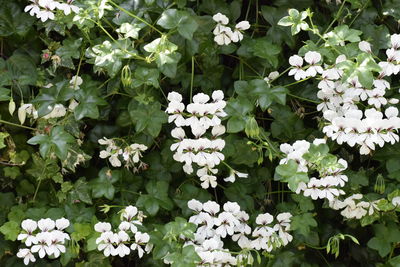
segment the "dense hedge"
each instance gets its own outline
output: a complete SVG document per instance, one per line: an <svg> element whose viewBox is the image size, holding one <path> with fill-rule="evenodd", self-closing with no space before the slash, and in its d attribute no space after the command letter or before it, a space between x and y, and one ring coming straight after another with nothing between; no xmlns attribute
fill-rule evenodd
<svg viewBox="0 0 400 267"><path fill-rule="evenodd" d="M178 0L48 0L12 1L0 0L0 266L117 266L400 266L400 230L399 226L400 196L399 92L400 52L400 0L270 0L266 1Z"/></svg>

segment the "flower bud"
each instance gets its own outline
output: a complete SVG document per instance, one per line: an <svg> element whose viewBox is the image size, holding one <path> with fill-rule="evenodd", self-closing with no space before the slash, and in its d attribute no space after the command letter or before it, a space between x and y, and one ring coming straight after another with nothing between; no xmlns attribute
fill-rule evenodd
<svg viewBox="0 0 400 267"><path fill-rule="evenodd" d="M129 87L132 83L131 75L131 71L129 65L125 65L122 69L121 74L121 81L124 86L125 87Z"/></svg>
<svg viewBox="0 0 400 267"><path fill-rule="evenodd" d="M9 107L7 108L9 108L9 112L11 116L12 116L16 108L16 105L14 101L13 102L13 98L11 98L9 103Z"/></svg>
<svg viewBox="0 0 400 267"><path fill-rule="evenodd" d="M25 122L26 116L27 111L26 110L23 106L23 104L25 103L21 102L21 105L18 110L18 118L20 122L21 125Z"/></svg>
<svg viewBox="0 0 400 267"><path fill-rule="evenodd" d="M257 138L259 135L260 130L259 129L257 122L253 116L246 121L245 130L246 135L251 138Z"/></svg>

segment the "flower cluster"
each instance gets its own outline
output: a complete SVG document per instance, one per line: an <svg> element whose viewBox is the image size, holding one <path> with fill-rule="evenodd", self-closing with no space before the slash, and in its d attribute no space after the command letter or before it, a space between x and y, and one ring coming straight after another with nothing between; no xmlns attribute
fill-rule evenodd
<svg viewBox="0 0 400 267"><path fill-rule="evenodd" d="M185 113L185 106L182 102L182 96L176 92L172 92L168 94L169 103L166 112L170 114L167 121L175 123L176 127L171 131L171 135L176 139L175 143L171 145L171 151L175 151L173 157L176 161L184 163L183 170L190 175L193 171L192 163L196 163L200 167L196 173L202 182L202 188L217 187L217 178L215 175L219 171L214 167L220 164L220 162L224 160L224 156L221 152L225 145L225 141L219 137L225 133L225 128L221 123L221 117L227 116L223 109L227 103L223 100L224 94L219 90L212 93L212 102L209 96L203 93L196 94L193 98L193 103L187 104L186 109L187 113ZM187 138L185 130L181 127L189 127L194 138ZM233 182L239 173L236 172L225 180ZM210 139L204 136L211 127L211 135ZM248 176L240 173L240 176Z"/></svg>
<svg viewBox="0 0 400 267"><path fill-rule="evenodd" d="M360 219L367 215L373 215L375 211L380 211L376 203L380 200L370 201L362 201L363 195L361 194L354 194L342 201L338 199L335 199L329 202L329 206L333 209L338 210L342 209L341 215L349 219Z"/></svg>
<svg viewBox="0 0 400 267"><path fill-rule="evenodd" d="M52 20L56 19L54 13L57 9L63 11L65 15L69 15L73 12L75 13L79 13L79 7L72 4L75 0L67 0L66 3L52 0L30 0L31 4L25 7L24 11L29 13L31 16L35 16L43 22L47 21L48 19Z"/></svg>
<svg viewBox="0 0 400 267"><path fill-rule="evenodd" d="M319 89L317 96L323 102L317 106L317 110L322 112L327 124L323 129L324 133L333 140L340 144L346 143L352 147L356 145L360 145L360 154L368 154L375 149L376 145L382 147L385 143L389 143L393 144L399 141L399 137L397 133L400 126L400 119L398 116L398 109L394 107L384 107L390 104L397 104L399 99L389 99L385 98L386 90L390 88L390 84L385 78L399 73L400 69L400 34L395 34L391 36L391 47L386 50L387 60L377 63L381 69L378 75L373 81L372 88L367 88L360 83L358 76L352 74L349 78L344 78L343 66L345 67L349 60L343 55L338 56L333 66L327 66L324 70L321 65L322 57L318 52L310 51L306 53L304 59L309 65L303 67L303 58L297 55L290 57L288 62L294 67L288 72L297 80L305 79L309 77L314 77L320 74L321 81L317 84ZM367 55L372 53L371 45L365 41L359 42L359 49ZM365 106L366 110L361 110L359 106Z"/></svg>
<svg viewBox="0 0 400 267"><path fill-rule="evenodd" d="M296 190L297 195L303 192L304 196L310 197L315 200L319 198L324 199L333 200L339 196L345 194L345 192L339 188L344 186L348 179L348 177L342 173L347 167L347 162L343 159L337 160L337 164L332 164L332 166L322 166L321 168L317 162L311 162L304 158L304 155L309 152L311 144L304 140L299 140L292 145L284 143L280 147L281 151L286 154L285 158L280 160L280 164L286 164L289 160L293 160L298 164L297 171L300 172L307 173L311 169L318 171L320 178L312 177L308 183L300 182ZM325 139L315 139L312 145L317 146L325 143Z"/></svg>
<svg viewBox="0 0 400 267"><path fill-rule="evenodd" d="M109 161L113 167L121 167L121 160L123 160L126 168L132 167L135 172L141 169L146 169L147 165L139 159L142 157L142 152L147 151L147 146L140 144L134 144L128 145L123 148L117 145L113 139L109 139L105 137L97 141L101 145L105 145L108 147L104 150L100 151L100 158L109 158Z"/></svg>
<svg viewBox="0 0 400 267"><path fill-rule="evenodd" d="M242 21L236 24L235 28L233 30L229 27L227 25L229 22L229 18L224 15L220 13L218 13L213 16L213 20L218 23L217 24L213 31L214 36L215 34L214 41L219 45L227 45L231 43L232 42L236 42L234 43L241 41L243 38L243 31L244 31L250 28L250 25L248 21Z"/></svg>
<svg viewBox="0 0 400 267"><path fill-rule="evenodd" d="M228 250L224 248L224 243L222 239L230 237L233 242L237 242L238 246L245 250L253 249L271 251L276 248L287 245L292 240L292 236L288 232L290 229L290 218L293 216L289 213L282 213L277 216L277 223L272 226L273 216L267 213L258 215L255 221L257 225L253 231L248 224L249 216L246 212L241 210L240 206L235 202L226 202L223 206L222 212L218 203L211 201L202 203L197 200L193 199L188 202L188 207L197 214L190 217L189 222L196 224L198 227L195 233L195 239L186 242L185 245L193 245L201 260L198 264L200 266L221 266L234 265L245 260L252 263L252 257L250 253L246 254L240 254L236 257ZM251 235L255 240L248 237Z"/></svg>
<svg viewBox="0 0 400 267"><path fill-rule="evenodd" d="M147 233L143 233L138 230L137 226L142 224L144 217L143 213L133 206L128 206L123 211L121 215L121 221L116 232L112 231L112 227L110 223L106 222L98 222L94 227L95 231L102 234L96 240L96 244L98 244L98 250L103 252L106 257L119 255L117 256L123 257L130 254L131 250L136 250L140 259L145 253L149 253L153 246L149 243L150 237Z"/></svg>
<svg viewBox="0 0 400 267"><path fill-rule="evenodd" d="M49 218L41 219L37 222L33 220L29 219L22 221L21 226L23 230L18 236L17 239L23 241L28 248L21 248L18 252L16 257L23 258L24 264L28 266L29 262L35 262L36 259L33 253L38 253L40 258L44 258L46 255L58 258L61 253L65 253L66 250L65 245L65 240L70 240L70 236L62 230L67 228L70 224L69 220L62 218L55 221Z"/></svg>

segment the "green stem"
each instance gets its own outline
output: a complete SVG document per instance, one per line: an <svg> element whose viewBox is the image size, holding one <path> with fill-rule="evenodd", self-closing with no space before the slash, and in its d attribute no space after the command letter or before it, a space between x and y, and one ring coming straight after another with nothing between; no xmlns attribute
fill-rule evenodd
<svg viewBox="0 0 400 267"><path fill-rule="evenodd" d="M33 199L32 201L35 202L36 197L41 184L41 181L43 180L39 179L36 189L34 194Z"/></svg>
<svg viewBox="0 0 400 267"><path fill-rule="evenodd" d="M37 129L30 127L22 125L21 125L7 121L3 120L0 119L0 123L6 124L12 126L23 128L25 129L34 130L34 131L37 130Z"/></svg>
<svg viewBox="0 0 400 267"><path fill-rule="evenodd" d="M194 56L192 56L191 61L191 77L190 92L190 103L192 103L193 88L194 80Z"/></svg>
<svg viewBox="0 0 400 267"><path fill-rule="evenodd" d="M298 98L297 99L309 102L317 104L320 104L320 102L305 98L295 95L291 94L292 93L288 93L286 94L294 98Z"/></svg>
<svg viewBox="0 0 400 267"><path fill-rule="evenodd" d="M145 20L135 15L129 11L121 7L117 4L110 0L109 0L109 4L110 3L128 15L140 21L148 26L157 32L161 35L163 35L163 33L151 24L149 23Z"/></svg>
<svg viewBox="0 0 400 267"><path fill-rule="evenodd" d="M345 4L347 0L344 0L339 9L335 17L325 30L322 35L326 34L333 25L339 18L343 10ZM321 40L320 38L316 44L319 45L319 44Z"/></svg>

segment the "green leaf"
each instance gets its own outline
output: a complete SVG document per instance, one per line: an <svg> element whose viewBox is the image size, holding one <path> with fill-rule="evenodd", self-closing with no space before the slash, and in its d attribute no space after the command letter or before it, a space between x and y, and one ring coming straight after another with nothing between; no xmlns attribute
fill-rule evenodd
<svg viewBox="0 0 400 267"><path fill-rule="evenodd" d="M4 144L4 139L8 137L9 135L8 133L4 132L0 132L0 149L7 147L6 146L5 142Z"/></svg>
<svg viewBox="0 0 400 267"><path fill-rule="evenodd" d="M51 150L52 148L59 159L63 160L66 159L68 151L68 144L75 142L74 137L65 131L63 126L57 126L52 128L49 136L41 134L33 137L28 140L28 144L35 145L40 145L39 151L42 157L46 158Z"/></svg>
<svg viewBox="0 0 400 267"><path fill-rule="evenodd" d="M123 23L116 31L121 34L122 34L124 39L129 38L138 39L139 35L139 32L142 27L140 25L136 24L127 23Z"/></svg>
<svg viewBox="0 0 400 267"><path fill-rule="evenodd" d="M61 66L66 67L71 69L75 69L72 59L79 59L80 57L80 49L82 42L82 38L68 38L63 41L63 45L59 48L56 51L56 55L58 55L61 59Z"/></svg>
<svg viewBox="0 0 400 267"><path fill-rule="evenodd" d="M371 248L377 250L380 256L384 257L390 253L392 247L392 243L396 243L400 242L400 231L397 225L393 223L391 223L387 225L380 224L374 225L374 229L375 237L371 238L368 242L367 245Z"/></svg>
<svg viewBox="0 0 400 267"><path fill-rule="evenodd" d="M73 98L74 94L74 90L70 86L67 81L56 83L56 84L49 88L43 88L40 95L39 95L31 102L39 105L38 111L38 115L41 117L51 112L55 104L62 104L67 101Z"/></svg>
<svg viewBox="0 0 400 267"><path fill-rule="evenodd" d="M0 227L0 232L5 236L6 240L16 241L17 237L21 230L18 223L14 221L10 221L8 222L7 222Z"/></svg>
<svg viewBox="0 0 400 267"><path fill-rule="evenodd" d="M179 11L175 9L167 9L162 13L160 19L156 23L166 29L172 29L177 28L180 35L187 39L192 39L193 33L197 30L198 26L197 22L189 12L185 11Z"/></svg>
<svg viewBox="0 0 400 267"><path fill-rule="evenodd" d="M307 236L310 232L312 227L316 227L317 225L317 221L312 217L314 216L310 213L302 213L304 214L297 215L292 217L291 228L291 230L295 231L303 235L303 236Z"/></svg>
<svg viewBox="0 0 400 267"><path fill-rule="evenodd" d="M16 3L8 1L3 1L0 3L2 6L0 10L0 37L5 37L10 36L14 34L24 37L28 32L31 28L35 19L35 18L28 15L27 13L21 12L22 9Z"/></svg>
<svg viewBox="0 0 400 267"><path fill-rule="evenodd" d="M151 68L139 67L135 70L134 75L134 79L132 84L134 87L138 87L144 84L147 85L152 86L156 88L159 88L159 83L158 81L160 73L158 70L159 69Z"/></svg>
<svg viewBox="0 0 400 267"><path fill-rule="evenodd" d="M7 59L6 63L6 67L10 75L10 79L18 83L19 86L28 85L35 85L38 78L38 76L35 63L31 57L25 54L19 53L17 50L12 56Z"/></svg>
<svg viewBox="0 0 400 267"><path fill-rule="evenodd" d="M76 120L80 120L86 117L94 119L98 119L99 115L99 110L98 106L102 106L107 105L106 101L98 96L99 89L92 87L87 88L83 87L76 92L75 93L75 97L79 104L74 110L74 116Z"/></svg>
<svg viewBox="0 0 400 267"><path fill-rule="evenodd" d="M168 117L165 112L161 110L161 104L158 102L154 102L147 105L139 103L135 100L133 100L129 103L128 110L131 119L135 125L136 132L143 132L143 131L153 137L157 137L161 130L162 124L167 122Z"/></svg>
<svg viewBox="0 0 400 267"><path fill-rule="evenodd" d="M92 204L92 200L90 195L90 191L91 189L89 185L84 177L81 177L74 183L73 190L69 192L73 201L79 200L85 203L90 205Z"/></svg>
<svg viewBox="0 0 400 267"><path fill-rule="evenodd" d="M98 175L98 178L94 179L95 180L90 181L90 185L92 192L93 199L94 198L99 198L104 197L110 200L114 198L115 191L115 187L112 185L116 182L121 179L121 172L118 170L111 170L105 167L101 169Z"/></svg>
<svg viewBox="0 0 400 267"><path fill-rule="evenodd" d="M336 27L332 31L325 34L324 36L327 40L327 41L326 45L335 46L337 45L344 46L346 41L351 42L359 42L361 41L360 36L362 32L358 30L350 29L348 25L344 24Z"/></svg>
<svg viewBox="0 0 400 267"><path fill-rule="evenodd" d="M227 125L227 132L230 133L236 133L244 130L245 128L246 123L247 115L253 110L254 106L250 101L245 98L241 97L236 98L238 99L229 100L225 109L226 113L229 115L229 119Z"/></svg>

